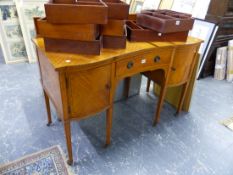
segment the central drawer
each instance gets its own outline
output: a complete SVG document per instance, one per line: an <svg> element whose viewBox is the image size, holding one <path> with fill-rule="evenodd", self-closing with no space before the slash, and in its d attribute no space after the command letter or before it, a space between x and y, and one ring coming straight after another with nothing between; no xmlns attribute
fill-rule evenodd
<svg viewBox="0 0 233 175"><path fill-rule="evenodd" d="M165 65L169 65L171 60L172 54L174 48L172 47L167 47L165 48L156 48L153 50L149 51L146 53L142 55L134 56L135 57L126 58L123 60L117 62L116 65L116 76L124 77L133 75L133 74L150 70L153 70L158 69L163 66L164 67Z"/></svg>

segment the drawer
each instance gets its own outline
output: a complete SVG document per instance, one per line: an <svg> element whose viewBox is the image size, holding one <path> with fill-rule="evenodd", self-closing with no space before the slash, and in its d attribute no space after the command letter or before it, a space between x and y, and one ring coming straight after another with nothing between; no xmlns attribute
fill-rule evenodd
<svg viewBox="0 0 233 175"><path fill-rule="evenodd" d="M38 35L41 37L53 38L62 39L66 39L84 41L94 41L99 35L99 26L95 24L61 24L63 25L58 24L54 24L47 22L48 21L44 18L34 18L34 21L37 35Z"/></svg>
<svg viewBox="0 0 233 175"><path fill-rule="evenodd" d="M127 58L116 63L116 76L122 76L122 77L126 76L130 76L136 73L142 72L150 70L157 69L166 65L169 65L171 59L173 48L174 47L168 47L166 48L162 48L164 49L157 48L142 55L135 56L133 57Z"/></svg>

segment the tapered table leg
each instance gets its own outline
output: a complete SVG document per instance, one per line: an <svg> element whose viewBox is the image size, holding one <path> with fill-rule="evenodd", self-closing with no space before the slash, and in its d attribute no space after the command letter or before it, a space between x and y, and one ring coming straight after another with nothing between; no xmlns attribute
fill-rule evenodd
<svg viewBox="0 0 233 175"><path fill-rule="evenodd" d="M148 77L147 82L146 92L149 92L150 88L150 85L151 81Z"/></svg>
<svg viewBox="0 0 233 175"><path fill-rule="evenodd" d="M73 164L73 160L72 147L71 136L71 132L70 121L66 121L64 122L64 126L65 132L66 142L68 153L68 158L67 162L70 166L71 165Z"/></svg>
<svg viewBox="0 0 233 175"><path fill-rule="evenodd" d="M179 114L182 109L184 102L185 98L188 88L189 83L185 83L182 88L182 92L180 98L178 106L176 113L176 115L180 115Z"/></svg>
<svg viewBox="0 0 233 175"><path fill-rule="evenodd" d="M47 126L48 126L52 123L51 112L49 100L49 98L46 92L44 91L43 90L44 94L45 101L47 113L47 121L48 119Z"/></svg>
<svg viewBox="0 0 233 175"><path fill-rule="evenodd" d="M159 123L160 119L160 115L161 111L164 101L166 93L166 91L167 87L165 83L163 83L163 86L162 84L161 89L159 99L157 106L156 112L153 124L154 126Z"/></svg>
<svg viewBox="0 0 233 175"><path fill-rule="evenodd" d="M131 77L126 77L124 81L125 81L124 92L124 97L127 99L129 96L129 91L130 87Z"/></svg>
<svg viewBox="0 0 233 175"><path fill-rule="evenodd" d="M112 122L112 117L113 107L111 106L108 110L107 108L106 115L106 146L108 146L111 142L111 136Z"/></svg>
<svg viewBox="0 0 233 175"><path fill-rule="evenodd" d="M111 85L109 97L109 101L110 107L107 109L106 114L106 142L105 146L108 146L111 142L111 136L112 122L113 108L114 98L116 87L118 81L115 78L115 64L112 64L112 68L111 81ZM125 81L128 81L128 85L130 82L130 78L127 80ZM129 89L129 86L128 87Z"/></svg>

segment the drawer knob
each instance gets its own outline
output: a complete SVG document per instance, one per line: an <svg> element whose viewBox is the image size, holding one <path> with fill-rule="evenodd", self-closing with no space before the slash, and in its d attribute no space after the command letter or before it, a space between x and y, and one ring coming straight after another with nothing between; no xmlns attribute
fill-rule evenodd
<svg viewBox="0 0 233 175"><path fill-rule="evenodd" d="M127 68L130 69L133 67L134 64L131 60L129 63L128 61Z"/></svg>
<svg viewBox="0 0 233 175"><path fill-rule="evenodd" d="M155 55L154 60L155 63L160 62L160 56L156 56Z"/></svg>
<svg viewBox="0 0 233 175"><path fill-rule="evenodd" d="M172 71L176 71L176 68L175 67L171 67L171 69Z"/></svg>
<svg viewBox="0 0 233 175"><path fill-rule="evenodd" d="M105 86L107 90L108 88L108 91L111 87L110 84L106 84Z"/></svg>

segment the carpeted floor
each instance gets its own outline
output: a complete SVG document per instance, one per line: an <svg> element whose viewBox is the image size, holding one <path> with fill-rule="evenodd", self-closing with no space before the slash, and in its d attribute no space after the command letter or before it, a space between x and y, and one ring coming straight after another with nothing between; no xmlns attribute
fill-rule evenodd
<svg viewBox="0 0 233 175"><path fill-rule="evenodd" d="M211 78L208 78L198 81L193 100L192 107L190 113L183 113L178 119L173 116L175 111L170 105L166 104L161 114L161 123L156 127L152 127L152 118L154 111L156 100L152 93L148 94L145 93L145 82L144 80L140 95L132 97L128 100L115 104L112 134L112 145L106 149L103 146L105 138L105 114L102 113L96 116L80 122L73 122L72 127L72 136L75 165L72 167L76 174L83 175L130 175L210 175L214 174L229 175L233 175L233 133L225 127L219 124L220 120L233 115L233 85L224 81L216 81ZM46 127L46 113L37 64L24 64L6 65L0 63L0 102L1 106L0 113L0 164L17 159L23 156L57 144L61 146L64 152L66 152L65 142L63 128L62 124L56 120L51 127ZM53 110L53 117L56 118L55 113Z"/></svg>

